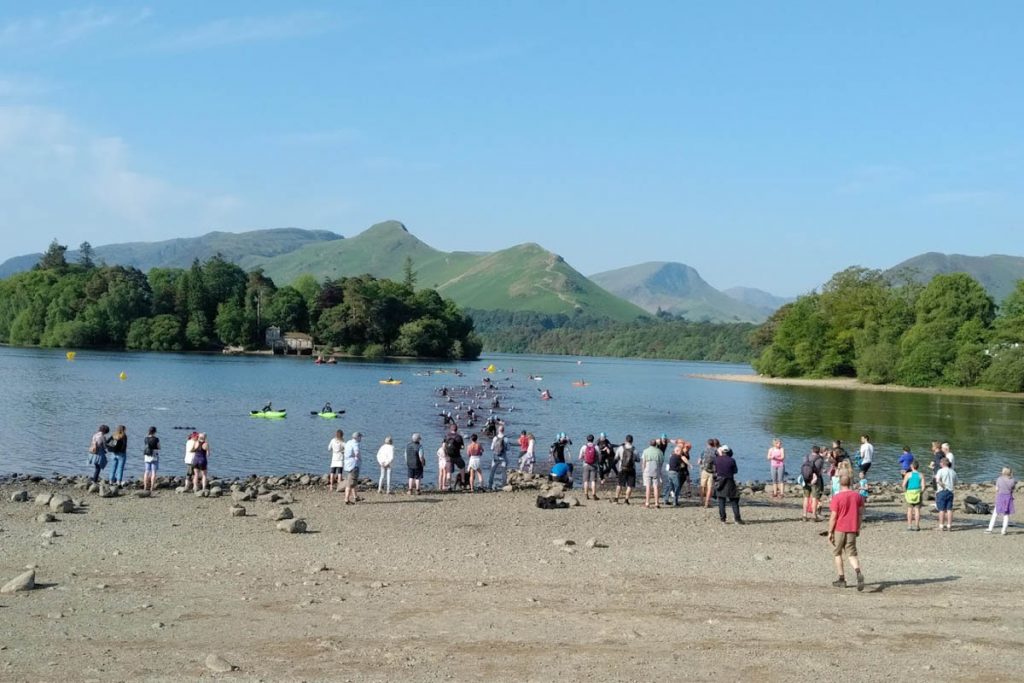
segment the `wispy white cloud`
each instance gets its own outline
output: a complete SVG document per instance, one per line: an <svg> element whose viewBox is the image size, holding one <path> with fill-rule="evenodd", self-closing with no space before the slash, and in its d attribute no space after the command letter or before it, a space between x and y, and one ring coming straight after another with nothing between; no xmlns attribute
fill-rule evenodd
<svg viewBox="0 0 1024 683"><path fill-rule="evenodd" d="M232 17L215 20L186 29L170 35L158 44L160 48L171 50L193 50L260 42L274 42L327 33L338 26L335 18L323 12L299 12L284 15L255 17Z"/></svg>
<svg viewBox="0 0 1024 683"><path fill-rule="evenodd" d="M36 97L52 91L52 86L36 78L13 75L0 74L0 100L23 99Z"/></svg>
<svg viewBox="0 0 1024 683"><path fill-rule="evenodd" d="M119 27L134 26L147 20L153 14L147 7L128 12L122 11L107 11L91 8L61 11L55 14L11 19L0 25L0 48L53 48L68 45L88 38L105 31Z"/></svg>
<svg viewBox="0 0 1024 683"><path fill-rule="evenodd" d="M138 169L125 140L115 136L98 135L79 126L60 112L44 107L0 105L0 192L0 203L5 209L0 218L0 230L6 237L5 251L29 252L41 249L40 242L55 237L72 245L86 239L97 242L114 232L140 239L153 239L171 233L230 225L242 202L232 195L199 190L171 182Z"/></svg>

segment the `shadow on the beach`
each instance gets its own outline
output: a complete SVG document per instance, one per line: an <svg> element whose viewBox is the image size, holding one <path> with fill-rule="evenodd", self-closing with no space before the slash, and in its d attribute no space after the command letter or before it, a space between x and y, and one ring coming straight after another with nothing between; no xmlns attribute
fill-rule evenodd
<svg viewBox="0 0 1024 683"><path fill-rule="evenodd" d="M382 504L386 505L397 504L410 504L433 503L439 503L442 501L438 498L427 498L413 497L411 498L389 500L380 500L368 501L364 504Z"/></svg>
<svg viewBox="0 0 1024 683"><path fill-rule="evenodd" d="M867 583L866 587L872 589L868 592L875 593L880 593L891 587L900 586L918 586L949 582L959 580L961 576L945 576L947 577L915 579L887 581L883 581L875 583Z"/></svg>
<svg viewBox="0 0 1024 683"><path fill-rule="evenodd" d="M775 524L778 523L789 523L800 522L802 518L794 517L789 518L781 518L759 519L753 520L749 518L744 519L745 525Z"/></svg>

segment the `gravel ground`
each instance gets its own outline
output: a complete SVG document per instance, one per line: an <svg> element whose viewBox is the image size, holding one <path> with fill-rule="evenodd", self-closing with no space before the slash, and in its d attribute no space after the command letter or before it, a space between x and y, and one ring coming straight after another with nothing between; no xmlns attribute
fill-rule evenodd
<svg viewBox="0 0 1024 683"><path fill-rule="evenodd" d="M650 510L601 501L561 510L537 510L534 492L406 496L363 493L364 502L348 507L321 487L294 488L291 509L309 524L309 534L285 534L266 516L278 503L244 502L246 517L230 517L231 498L198 498L163 489L154 498L103 498L70 488L59 489L86 504L48 524L35 519L45 508L9 500L23 486L0 485L0 582L35 565L37 589L0 596L0 681L157 680L227 679L279 681L351 680L604 681L665 679L893 680L894 676L940 681L1019 681L1024 667L1024 529L1012 526L1007 537L983 534L985 518L960 515L953 533L935 532L930 514L921 533L907 533L899 504L872 504L859 544L868 584L864 592L832 588L831 553L820 524L802 523L798 498L776 503L758 493L743 499L746 526L726 524L688 500L681 509ZM59 487L38 483L25 487L33 495ZM226 661L235 671L214 672Z"/></svg>

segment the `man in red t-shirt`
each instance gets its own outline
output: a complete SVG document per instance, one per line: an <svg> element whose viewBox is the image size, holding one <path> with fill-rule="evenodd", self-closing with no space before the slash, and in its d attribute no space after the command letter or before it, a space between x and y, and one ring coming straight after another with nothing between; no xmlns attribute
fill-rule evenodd
<svg viewBox="0 0 1024 683"><path fill-rule="evenodd" d="M830 505L829 531L828 536L830 542L834 547L833 554L838 577L833 586L843 588L847 586L844 573L843 553L845 549L851 565L855 571L858 591L863 591L864 581L856 545L862 521L864 500L857 491L851 490L851 476L845 473L840 476L840 491L831 498Z"/></svg>

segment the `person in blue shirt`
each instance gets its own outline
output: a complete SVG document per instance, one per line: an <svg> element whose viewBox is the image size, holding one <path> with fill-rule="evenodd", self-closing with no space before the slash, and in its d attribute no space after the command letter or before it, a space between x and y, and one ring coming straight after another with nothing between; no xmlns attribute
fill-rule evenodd
<svg viewBox="0 0 1024 683"><path fill-rule="evenodd" d="M560 482L571 488L572 484L573 466L571 463L561 462L556 462L552 467L548 479L552 482Z"/></svg>
<svg viewBox="0 0 1024 683"><path fill-rule="evenodd" d="M903 451L899 459L899 463L901 474L902 475L906 474L910 469L911 464L914 460L914 457L910 450L910 446L904 446Z"/></svg>

